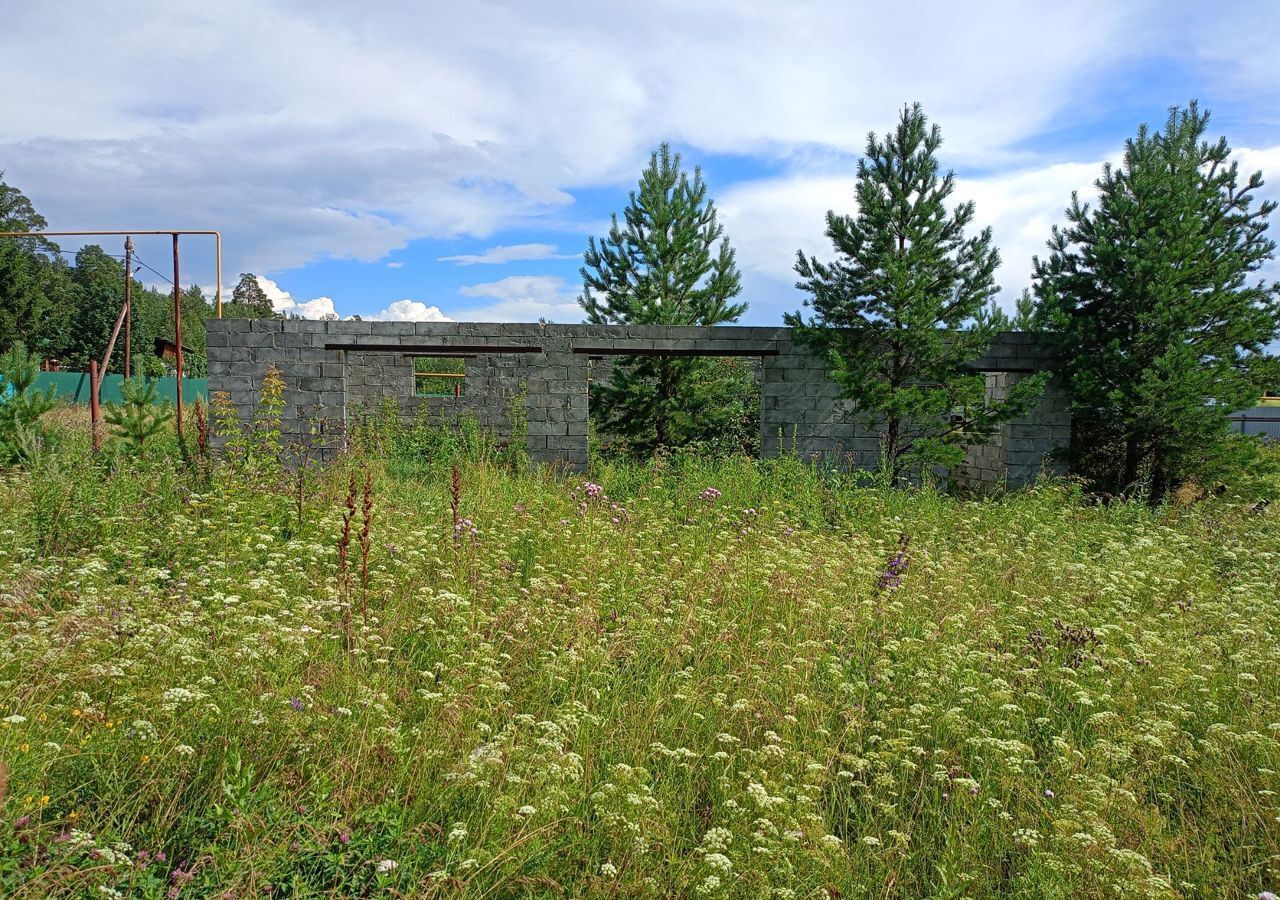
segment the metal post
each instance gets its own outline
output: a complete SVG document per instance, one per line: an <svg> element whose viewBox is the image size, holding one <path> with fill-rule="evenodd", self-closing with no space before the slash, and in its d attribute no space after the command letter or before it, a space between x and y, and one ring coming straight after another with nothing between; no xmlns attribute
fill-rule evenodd
<svg viewBox="0 0 1280 900"><path fill-rule="evenodd" d="M132 294L131 287L132 258L133 246L131 238L127 236L125 242L125 304L127 312L125 326L125 349L124 374L126 379L131 378L131 329L132 317L131 298Z"/></svg>
<svg viewBox="0 0 1280 900"><path fill-rule="evenodd" d="M97 361L91 359L89 363L90 393L91 437L93 451L97 453L100 449L101 443L100 426L99 379Z"/></svg>
<svg viewBox="0 0 1280 900"><path fill-rule="evenodd" d="M221 234L215 232L216 272L216 292L215 296L216 316L218 319L222 319L222 257Z"/></svg>
<svg viewBox="0 0 1280 900"><path fill-rule="evenodd" d="M177 435L180 442L183 436L183 399L182 342L180 317L181 313L181 298L179 260L179 234L175 231L172 235L174 279L174 327L176 351L176 421Z"/></svg>
<svg viewBox="0 0 1280 900"><path fill-rule="evenodd" d="M127 317L127 304L122 304L120 311L114 324L107 348L100 366L100 376L105 377L108 372L111 357L122 326Z"/></svg>

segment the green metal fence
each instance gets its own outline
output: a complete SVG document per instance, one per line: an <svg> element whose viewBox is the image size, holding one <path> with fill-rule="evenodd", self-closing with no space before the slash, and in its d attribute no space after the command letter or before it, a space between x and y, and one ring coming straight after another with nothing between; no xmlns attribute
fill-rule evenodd
<svg viewBox="0 0 1280 900"><path fill-rule="evenodd" d="M42 390L51 386L55 387L57 399L87 404L90 396L90 380L87 373L73 372L41 372L37 377L34 387ZM197 397L208 399L207 378L183 378L183 403L193 403ZM117 374L108 374L103 381L100 398L103 403L121 403L120 385L124 376ZM166 400L176 402L176 378L167 376L152 379L158 386L158 402Z"/></svg>

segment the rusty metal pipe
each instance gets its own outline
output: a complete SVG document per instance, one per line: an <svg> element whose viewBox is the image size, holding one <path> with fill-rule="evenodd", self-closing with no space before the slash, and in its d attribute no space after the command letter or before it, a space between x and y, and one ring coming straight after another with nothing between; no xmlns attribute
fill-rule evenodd
<svg viewBox="0 0 1280 900"><path fill-rule="evenodd" d="M183 437L183 362L181 324L181 296L179 262L179 234L175 231L172 236L174 278L174 319L176 354L176 413L177 435L180 445Z"/></svg>
<svg viewBox="0 0 1280 900"><path fill-rule="evenodd" d="M131 336L132 314L131 302L132 296L131 282L132 278L132 256L133 246L131 237L126 237L125 246L125 305L127 313L125 324L125 353L124 372L126 379L131 377Z"/></svg>
<svg viewBox="0 0 1280 900"><path fill-rule="evenodd" d="M109 363L118 337L127 315L128 309L128 299L126 299L120 310L114 325L100 368L100 375L105 377L109 368Z"/></svg>
<svg viewBox="0 0 1280 900"><path fill-rule="evenodd" d="M95 454L101 449L99 390L99 376L96 360L89 360L90 394L91 440L93 450Z"/></svg>

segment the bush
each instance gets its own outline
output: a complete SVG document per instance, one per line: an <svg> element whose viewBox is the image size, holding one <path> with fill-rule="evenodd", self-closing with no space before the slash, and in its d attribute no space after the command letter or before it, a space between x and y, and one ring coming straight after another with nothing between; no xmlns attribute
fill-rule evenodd
<svg viewBox="0 0 1280 900"><path fill-rule="evenodd" d="M121 382L120 391L124 403L108 405L104 413L104 420L112 426L114 433L136 459L144 456L147 441L158 434L173 418L174 414L171 403L157 404L158 391L156 382L139 378L130 378Z"/></svg>
<svg viewBox="0 0 1280 900"><path fill-rule="evenodd" d="M42 392L33 388L39 370L39 361L18 342L0 357L0 464L15 465L29 464L44 450L49 449L51 441L50 432L41 426L40 419L56 406L55 389L51 387Z"/></svg>

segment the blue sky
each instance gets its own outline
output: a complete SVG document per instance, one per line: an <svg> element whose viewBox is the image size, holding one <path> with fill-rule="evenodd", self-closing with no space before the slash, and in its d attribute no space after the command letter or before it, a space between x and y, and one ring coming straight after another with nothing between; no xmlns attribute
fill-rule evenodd
<svg viewBox="0 0 1280 900"><path fill-rule="evenodd" d="M384 2L359 8L334 0L294 3L230 0L219 5L133 0L120 4L13 5L0 38L10 74L0 132L0 167L56 228L219 228L225 236L224 289L244 270L260 274L280 308L308 315L575 321L581 251L624 203L649 152L664 139L702 168L743 272L746 323L775 323L801 303L790 269L797 247L822 255L825 210L851 210L853 172L868 131L890 128L902 103L918 100L944 133L943 161L959 175L958 199L971 199L1002 250L1002 301L1011 305L1072 190L1085 190L1141 122L1160 125L1168 107L1198 97L1249 170L1263 169L1269 196L1280 197L1280 79L1272 62L1280 37L1280 10L1271 2L917 3L911 24L898 7L844 2L654 2L645 4ZM212 242L184 239L183 278L213 288ZM168 274L167 238L137 239L141 258Z"/></svg>

